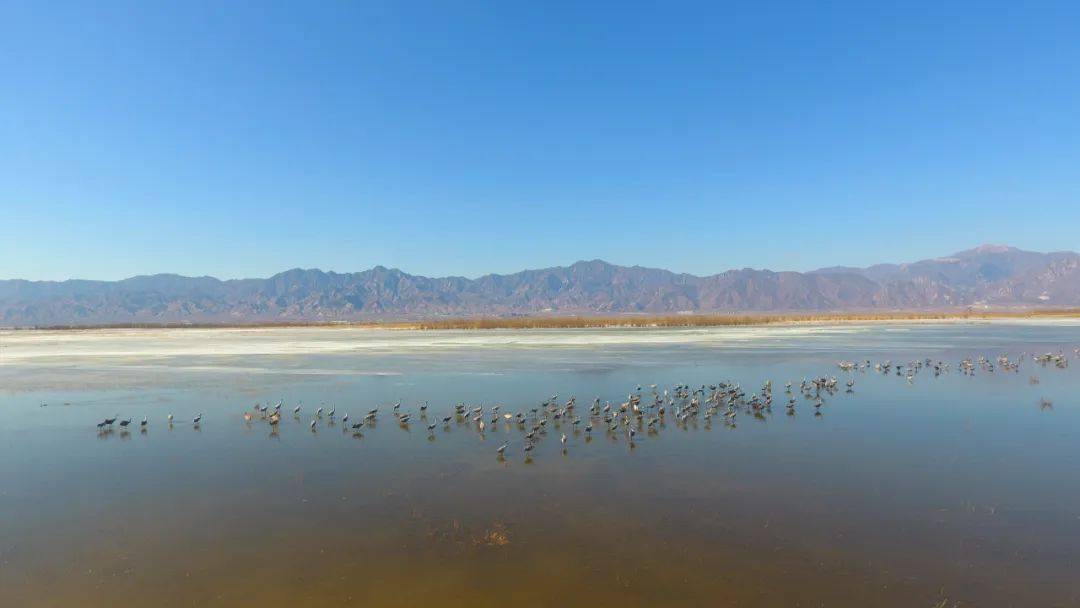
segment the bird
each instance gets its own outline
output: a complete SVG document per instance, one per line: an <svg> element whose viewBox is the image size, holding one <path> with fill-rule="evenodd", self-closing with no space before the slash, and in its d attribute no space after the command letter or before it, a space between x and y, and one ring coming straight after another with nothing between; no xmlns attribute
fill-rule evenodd
<svg viewBox="0 0 1080 608"><path fill-rule="evenodd" d="M125 428L131 424L132 420L131 418L127 418L129 419L121 420L119 425L123 428Z"/></svg>
<svg viewBox="0 0 1080 608"><path fill-rule="evenodd" d="M141 421L140 424L140 426L144 428L147 427L148 423L148 421L146 417L144 416Z"/></svg>
<svg viewBox="0 0 1080 608"><path fill-rule="evenodd" d="M199 425L204 414L200 413L193 420L193 425Z"/></svg>
<svg viewBox="0 0 1080 608"><path fill-rule="evenodd" d="M508 447L509 446L509 442L505 442L499 446L496 451L498 455L502 455Z"/></svg>
<svg viewBox="0 0 1080 608"><path fill-rule="evenodd" d="M313 419L310 423L310 429L313 431L317 430L316 429L316 420Z"/></svg>

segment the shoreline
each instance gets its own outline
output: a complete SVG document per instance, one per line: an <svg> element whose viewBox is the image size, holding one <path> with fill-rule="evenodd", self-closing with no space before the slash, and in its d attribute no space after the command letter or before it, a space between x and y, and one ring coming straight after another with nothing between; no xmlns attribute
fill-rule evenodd
<svg viewBox="0 0 1080 608"><path fill-rule="evenodd" d="M1050 310L961 312L822 313L758 314L644 315L501 317L488 317L423 320L314 322L193 323L149 323L41 326L33 327L0 327L1 331L61 331L195 329L265 329L316 328L402 330L409 331L521 329L587 329L676 328L793 325L814 325L860 323L919 322L937 323L974 321L1080 319L1080 309L1056 309Z"/></svg>

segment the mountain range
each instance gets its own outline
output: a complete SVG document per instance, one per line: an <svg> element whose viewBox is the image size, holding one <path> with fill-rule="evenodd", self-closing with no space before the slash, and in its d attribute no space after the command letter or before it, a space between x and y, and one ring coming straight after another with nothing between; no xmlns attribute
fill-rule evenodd
<svg viewBox="0 0 1080 608"><path fill-rule="evenodd" d="M57 281L0 280L0 326L204 323L317 322L488 316L647 313L654 314L957 309L962 308L1047 308L1080 306L1080 254L1073 252L1037 253L999 245L985 245L944 257L903 264L880 264L865 268L833 267L807 272L778 272L750 269L731 270L708 276L681 274L662 269L620 266L597 260L504 275L491 274L474 279L459 277L429 278L379 266L364 271L344 274L311 269L292 269L264 279L223 280L167 274L140 276L118 281L67 280Z"/></svg>

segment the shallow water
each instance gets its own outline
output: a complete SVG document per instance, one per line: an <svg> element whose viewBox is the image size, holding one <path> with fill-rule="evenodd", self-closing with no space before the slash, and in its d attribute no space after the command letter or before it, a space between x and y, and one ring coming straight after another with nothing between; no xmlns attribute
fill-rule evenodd
<svg viewBox="0 0 1080 608"><path fill-rule="evenodd" d="M1077 324L993 322L713 328L424 332L336 328L50 332L0 332L0 606L207 605L440 605L935 606L1080 606L1080 417ZM622 433L573 433L567 424L549 431L526 463L521 430L501 423L484 434L458 420L429 434L423 423L401 428L389 414L392 402L418 416L418 402L429 401L433 418L450 414L453 403L501 404L504 411L526 411L552 395L577 396L580 415L595 397L618 404L639 386L737 382L750 394L771 378L778 402L760 419L740 413L735 428L697 418L684 427L669 419L657 434L639 433L632 448ZM794 416L785 416L783 383L826 374L857 380L853 392L827 396L820 416L801 398ZM1019 371L959 373L961 358L1064 351L1072 365L1064 370L1025 359ZM905 362L926 356L953 365L940 377L924 370L911 383L890 373L840 371L838 359ZM312 410L324 403L356 417L381 404L379 422L359 439L323 418L311 433ZM279 399L304 406L299 420L287 413L274 436L265 421L244 422L242 412ZM98 433L94 423L113 415L150 419L147 431ZM496 459L495 447L509 439L506 460ZM189 422L198 413L206 414L198 429ZM568 434L565 454L557 438Z"/></svg>

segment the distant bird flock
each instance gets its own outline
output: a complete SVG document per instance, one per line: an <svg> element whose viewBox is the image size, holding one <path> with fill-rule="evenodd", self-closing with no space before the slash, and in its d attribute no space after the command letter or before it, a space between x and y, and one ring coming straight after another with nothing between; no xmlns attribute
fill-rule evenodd
<svg viewBox="0 0 1080 608"><path fill-rule="evenodd" d="M562 400L557 393L531 407L509 412L503 405L469 405L463 402L448 407L446 415L433 414L426 401L417 405L417 412L403 410L401 401L387 407L392 423L408 431L414 423L423 428L433 441L440 430L449 431L451 426L468 428L484 439L487 433L503 435L494 454L502 461L514 445L529 462L536 446L549 436L557 437L563 454L569 451L569 438L583 435L587 444L595 434L617 441L621 438L633 449L642 437L652 437L671 426L685 430L702 425L708 430L715 420L727 428L736 429L740 417L764 420L774 412L773 384L771 380L749 393L737 383L725 381L693 387L684 383L661 389L656 385L638 386L617 403L596 398L582 405L574 395ZM885 376L898 376L912 384L920 374L931 373L934 377L950 372L951 364L927 358L896 365L890 361L840 361L837 365L847 378L825 375L784 383L784 414L794 417L799 406L808 406L816 417L821 417L826 400L842 392L847 396L855 393L855 374L872 371ZM1022 353L1014 360L1008 356L963 358L956 367L964 375L1020 372L1022 362L1028 360L1044 368L1068 369L1069 358L1062 352L1033 355ZM359 440L376 429L382 406L371 408L355 419L343 412L339 418L335 407L319 406L305 423L312 433L337 426ZM258 403L250 410L241 413L245 424L266 423L275 436L281 424L284 400L272 405ZM96 423L99 433L109 434L118 421L124 434L133 420L116 415ZM300 402L291 408L293 424L304 423L304 406ZM202 412L185 424L198 429L203 421ZM179 423L170 412L165 420L170 430ZM139 424L140 431L146 433L150 422L144 416ZM1053 403L1043 396L1038 405L1049 410ZM1029 383L1038 384L1038 377L1032 376ZM1080 348L1076 348L1073 355L1080 356Z"/></svg>

